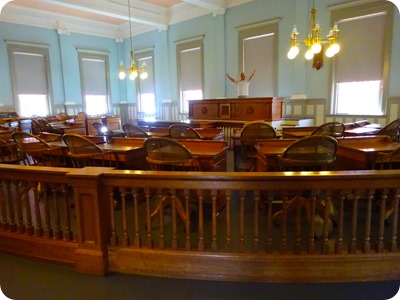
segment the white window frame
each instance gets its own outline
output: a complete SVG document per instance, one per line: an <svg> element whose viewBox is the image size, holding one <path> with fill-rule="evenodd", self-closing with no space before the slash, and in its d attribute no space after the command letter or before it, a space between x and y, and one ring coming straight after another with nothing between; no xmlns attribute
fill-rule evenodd
<svg viewBox="0 0 400 300"><path fill-rule="evenodd" d="M337 83L335 78L336 70L335 58L332 59L330 74L330 96L329 101L330 113L333 115L354 115L358 116L377 115L384 115L386 112L389 79L392 37L393 15L393 4L386 1L375 1L364 4L358 4L339 5L331 8L331 23L336 24L340 27L340 22L355 20L366 16L375 15L384 13L385 15L383 55L382 62L382 76L379 83L375 82L363 81L356 80L342 83ZM349 90L347 86L353 83L354 91L359 87L366 86L371 88L370 94L377 94L377 101L369 100L368 104L363 102L361 93L354 95L354 104L352 107L359 107L360 109L355 109L349 108L349 112L340 111L339 94L340 90ZM361 109L367 106L376 108L374 109ZM344 44L341 51L345 51ZM339 33L339 45L340 43L340 31ZM373 85L377 88L372 89ZM339 51L338 56L341 56Z"/></svg>
<svg viewBox="0 0 400 300"><path fill-rule="evenodd" d="M176 48L178 76L179 95L180 101L179 106L179 110L180 114L188 114L189 110L188 100L200 100L204 98L204 48L203 43L204 37L202 36L188 40L180 41L176 43ZM201 74L199 74L200 81L199 85L200 89L196 90L188 91L190 90L184 90L183 85L182 79L183 75L181 71L182 69L187 67L183 65L183 61L181 58L181 54L190 51L197 51L198 49L200 52L200 66L197 66L197 69L200 69Z"/></svg>
<svg viewBox="0 0 400 300"><path fill-rule="evenodd" d="M53 106L52 103L52 93L51 72L49 60L49 51L47 45L30 44L26 43L11 42L7 42L7 48L10 65L12 87L14 98L14 105L18 114L22 117L31 117L35 115L45 116L51 114ZM43 75L46 86L44 90L40 93L30 92L21 94L18 81L18 78L16 66L16 62L14 58L14 54L18 54L30 56L38 56L43 57L44 66L42 66L44 71L43 74L35 74L35 76ZM23 109L20 102L32 101L36 102L30 107L38 107L38 110L34 110L33 113L28 114L29 109Z"/></svg>
<svg viewBox="0 0 400 300"><path fill-rule="evenodd" d="M87 114L92 115L104 115L110 112L110 81L109 60L108 53L86 50L78 49L78 57L79 63L81 84L82 98L84 110ZM104 79L105 85L103 88L106 90L104 95L87 95L84 79L83 61L85 60L98 60L104 62L105 70L105 77ZM98 110L94 109L92 112L87 109L91 106L89 102L95 101L97 97L98 101L104 101L105 110ZM90 96L95 96L91 98Z"/></svg>
<svg viewBox="0 0 400 300"><path fill-rule="evenodd" d="M237 28L239 34L238 43L239 65L239 73L243 71L247 76L250 76L254 69L256 72L249 87L249 96L253 97L255 92L257 96L261 96L260 93L256 91L257 86L264 84L265 86L269 86L269 91L262 92L262 96L274 96L277 94L278 86L278 45L279 19L276 19L240 27ZM272 38L272 44L271 48L272 54L268 53L268 49L259 49L260 53L255 56L264 57L263 63L267 64L260 69L260 63L257 64L246 61L245 46L246 41L253 39L263 38L265 37ZM265 67L272 71L270 75L264 77L262 71Z"/></svg>

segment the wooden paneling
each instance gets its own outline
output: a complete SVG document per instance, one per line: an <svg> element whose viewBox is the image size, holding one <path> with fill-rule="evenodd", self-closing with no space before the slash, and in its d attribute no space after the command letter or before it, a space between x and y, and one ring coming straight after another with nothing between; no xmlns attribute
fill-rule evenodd
<svg viewBox="0 0 400 300"><path fill-rule="evenodd" d="M193 119L216 120L220 119L225 120L233 120L252 121L256 120L273 121L282 119L283 98L275 97L266 97L264 98L249 98L215 99L195 100L189 101L189 119Z"/></svg>

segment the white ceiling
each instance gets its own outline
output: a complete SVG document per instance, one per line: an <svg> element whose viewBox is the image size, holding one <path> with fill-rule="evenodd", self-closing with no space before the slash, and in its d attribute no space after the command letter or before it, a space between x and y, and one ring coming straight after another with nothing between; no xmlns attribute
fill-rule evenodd
<svg viewBox="0 0 400 300"><path fill-rule="evenodd" d="M67 34L74 32L116 38L123 38L129 36L129 21L128 0L13 0L4 7L0 16L1 21L53 29L57 29L61 33ZM211 14L215 15L224 14L227 8L253 1L254 0L129 0L131 8L132 33L137 34L153 30L167 30L169 25L204 15Z"/></svg>

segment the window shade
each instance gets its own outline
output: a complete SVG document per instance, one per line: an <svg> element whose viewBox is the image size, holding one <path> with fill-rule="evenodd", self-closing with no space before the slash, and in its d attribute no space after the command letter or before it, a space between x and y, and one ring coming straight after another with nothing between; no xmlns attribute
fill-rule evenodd
<svg viewBox="0 0 400 300"><path fill-rule="evenodd" d="M336 58L336 83L346 82L380 80L382 80L384 42L385 14L375 14L360 18L350 19L339 23L339 42L342 48Z"/></svg>
<svg viewBox="0 0 400 300"><path fill-rule="evenodd" d="M25 53L19 52L14 52L13 54L15 67L15 71L17 84L17 94L34 94L47 95L48 93L47 85L46 66L45 56L40 54Z"/></svg>
<svg viewBox="0 0 400 300"><path fill-rule="evenodd" d="M195 48L180 51L180 69L181 89L182 91L195 90L202 90L202 56L201 50L200 46Z"/></svg>
<svg viewBox="0 0 400 300"><path fill-rule="evenodd" d="M104 60L98 59L94 59L82 58L82 71L83 75L84 91L86 95L107 95L106 66Z"/></svg>
<svg viewBox="0 0 400 300"><path fill-rule="evenodd" d="M244 66L244 71L247 77L251 76L252 71L256 69L256 72L249 87L249 93L251 97L273 96L274 92L273 81L273 74L274 66L273 68L274 50L274 34L267 34L248 38L243 40Z"/></svg>
<svg viewBox="0 0 400 300"><path fill-rule="evenodd" d="M138 58L137 62L138 64L138 68L140 68L144 62L146 65L146 70L148 74L148 77L144 80L142 80L138 78L137 80L139 80L140 92L141 94L150 93L154 93L154 82L153 61L153 57L151 56L146 56L148 57Z"/></svg>

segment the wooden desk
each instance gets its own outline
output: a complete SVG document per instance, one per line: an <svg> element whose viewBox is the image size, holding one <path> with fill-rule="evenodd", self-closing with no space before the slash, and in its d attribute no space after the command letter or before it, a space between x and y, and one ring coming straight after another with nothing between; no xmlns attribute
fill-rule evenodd
<svg viewBox="0 0 400 300"><path fill-rule="evenodd" d="M397 148L400 144L391 140L386 136L372 136L368 137L362 137L344 138L338 139L338 146L337 159L335 169L342 170L371 169L377 153L380 152L390 152Z"/></svg>
<svg viewBox="0 0 400 300"><path fill-rule="evenodd" d="M260 172L269 171L275 171L277 163L276 160L276 156L281 155L288 146L297 139L271 139L269 140L264 140L259 142L255 147L257 150L257 163L256 170Z"/></svg>
<svg viewBox="0 0 400 300"><path fill-rule="evenodd" d="M183 145L189 149L192 154L200 159L201 167L202 171L227 171L227 156L228 144L226 141L214 140L179 140ZM114 138L109 145L132 146L136 147L141 145L143 148L144 138L131 138ZM147 154L144 148L144 156L140 158L146 163L146 158ZM128 165L130 165L129 160L128 161Z"/></svg>
<svg viewBox="0 0 400 300"><path fill-rule="evenodd" d="M129 145L124 144L120 143L109 143L97 144L102 150L111 152L115 153L119 165L118 167L119 169L142 170L148 170L149 167L145 159L147 155L146 151L143 146L144 139L136 139L131 141ZM68 146L62 141L56 141L47 143L53 147L63 147L67 152Z"/></svg>
<svg viewBox="0 0 400 300"><path fill-rule="evenodd" d="M301 126L303 127L286 127L282 128L282 138L286 139L295 138L300 138L311 135L317 127L315 126L305 127Z"/></svg>
<svg viewBox="0 0 400 300"><path fill-rule="evenodd" d="M379 132L380 128L373 127L369 127L367 124L366 126L349 129L344 131L344 136L360 136L373 135Z"/></svg>
<svg viewBox="0 0 400 300"><path fill-rule="evenodd" d="M224 138L224 134L222 130L221 129L213 128L192 128L196 131L206 140L211 140L222 139ZM147 132L149 136L168 137L169 135L169 128L167 127L151 127L148 132Z"/></svg>

